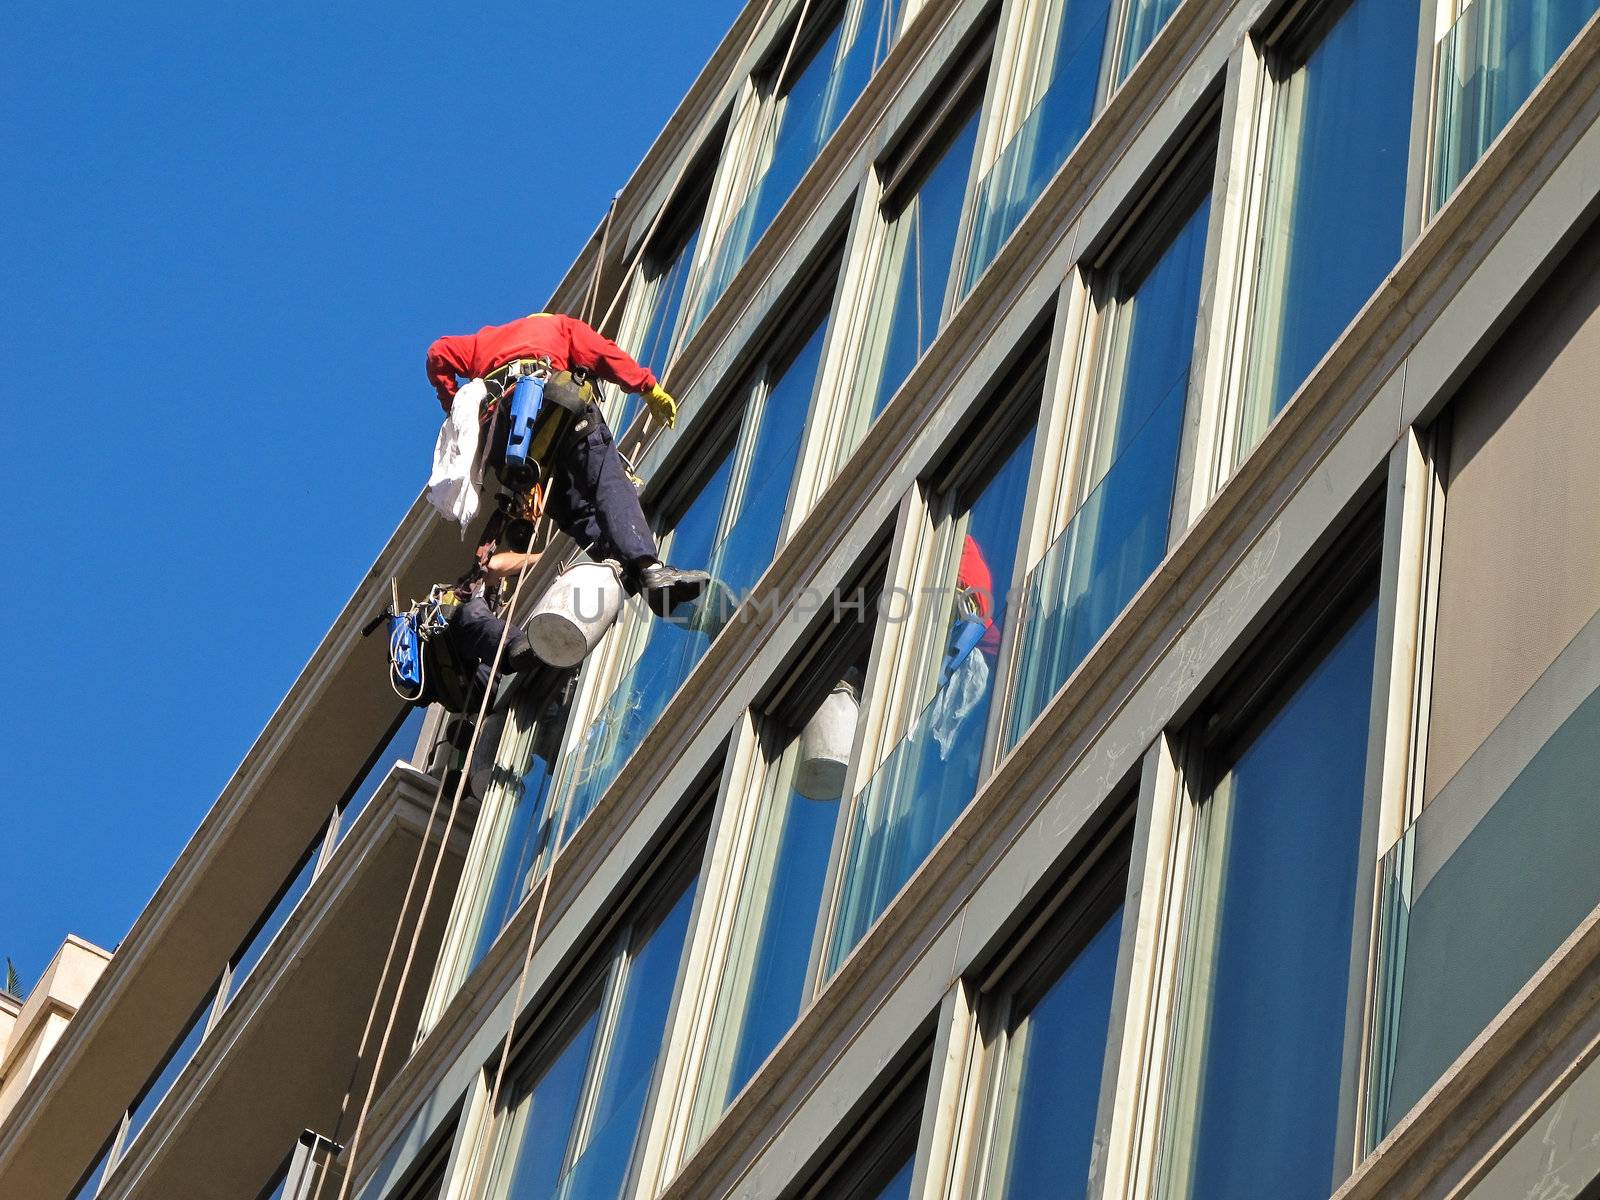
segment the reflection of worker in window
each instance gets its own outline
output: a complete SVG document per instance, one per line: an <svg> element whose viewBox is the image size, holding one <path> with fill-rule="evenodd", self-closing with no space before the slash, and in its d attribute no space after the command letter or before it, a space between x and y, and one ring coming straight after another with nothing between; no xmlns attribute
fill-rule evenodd
<svg viewBox="0 0 1600 1200"><path fill-rule="evenodd" d="M956 575L952 620L940 675L931 732L939 747L941 760L949 758L955 739L969 717L986 700L999 647L1000 629L994 618L995 598L992 573L975 538L966 535Z"/></svg>

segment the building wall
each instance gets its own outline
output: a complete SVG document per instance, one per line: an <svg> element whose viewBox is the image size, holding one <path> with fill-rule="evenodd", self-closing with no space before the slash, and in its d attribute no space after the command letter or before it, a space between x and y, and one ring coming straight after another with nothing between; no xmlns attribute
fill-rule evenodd
<svg viewBox="0 0 1600 1200"><path fill-rule="evenodd" d="M602 289L630 285L609 333L653 362L685 404L675 431L630 425L670 558L709 568L746 600L735 621L675 629L628 615L565 690L545 682L516 702L462 870L429 911L444 927L415 1037L342 1160L359 1196L990 1197L1052 1189L1089 1196L1498 1194L1539 1183L1530 1146L1583 1096L1600 1007L1595 825L1581 802L1600 782L1585 723L1600 712L1599 573L1582 535L1596 517L1590 368L1600 167L1600 33L1581 4L1287 4L1258 0L852 3L748 7L617 206L619 236L590 243L551 307L578 294L603 240ZM814 715L845 680L855 712L842 782L800 783ZM447 549L402 526L416 572ZM1541 1179L1586 1187L1590 1170L1577 1154ZM338 694L362 692L352 657Z"/></svg>

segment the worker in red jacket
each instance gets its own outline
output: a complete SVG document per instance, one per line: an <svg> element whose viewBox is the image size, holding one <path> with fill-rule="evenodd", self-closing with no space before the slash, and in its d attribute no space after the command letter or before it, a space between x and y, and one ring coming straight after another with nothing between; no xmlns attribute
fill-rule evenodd
<svg viewBox="0 0 1600 1200"><path fill-rule="evenodd" d="M545 511L559 528L596 558L619 562L630 590L645 592L653 608L663 615L699 596L709 579L705 572L674 569L660 561L658 545L642 510L637 492L598 406L593 380L604 380L641 395L652 414L670 428L676 421L676 404L650 371L585 322L566 315L537 313L500 326L486 326L475 334L440 337L428 348L426 371L447 414L461 378L485 380L497 401L495 418L504 417L515 376L538 363L551 374L545 388L547 414L541 416L534 442L544 445L540 465L545 483ZM497 465L494 450L504 453L502 425L490 421L490 465ZM495 550L492 533L487 547L480 547L480 561Z"/></svg>

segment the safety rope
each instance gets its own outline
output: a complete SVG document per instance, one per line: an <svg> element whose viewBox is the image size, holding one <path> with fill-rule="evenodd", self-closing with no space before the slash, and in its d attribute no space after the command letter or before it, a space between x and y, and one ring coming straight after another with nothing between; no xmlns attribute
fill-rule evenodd
<svg viewBox="0 0 1600 1200"><path fill-rule="evenodd" d="M467 1185L461 1200L476 1200L487 1181L488 1143L503 1086L508 1074L510 1056L518 1028L517 1016L524 1002L552 880L562 852L559 834L541 883L539 897L527 940L506 1032L501 1042L497 1063L491 1077L489 1096L478 1123L468 1170ZM622 283L603 320L608 321L632 275L634 266L652 236L681 180L682 171L651 224L624 273ZM778 87L782 85L805 24L811 0L803 0L798 18L776 78ZM751 37L745 48L746 53L766 18L766 11L752 27ZM647 411L644 431L647 435L654 416ZM769 120L776 121L775 110Z"/></svg>
<svg viewBox="0 0 1600 1200"><path fill-rule="evenodd" d="M500 667L511 624L509 618L502 629L461 772L407 949L350 1142L336 1200L347 1200L356 1172L361 1142L401 1003L432 902L450 831L454 828L488 706L499 679ZM491 1127L516 1030L516 1015L524 998L554 872L563 849L557 844L545 872L518 981L512 1013L472 1157L466 1200L474 1198L482 1171L481 1151ZM621 192L614 194L607 212L584 305L584 322L601 329L609 324L633 279L634 273L694 161L692 155L681 165L647 229L623 267L618 286L598 325L590 321L599 293L610 229ZM348 1113L348 1103L366 1053L402 931L446 785L449 771L442 771L377 986L336 1125L335 1143ZM805 22L811 0L804 0L777 78L781 86ZM769 0L753 23L738 60L747 57L759 33L781 0ZM531 560L521 567L506 613L513 614L531 566ZM547 515L541 514L537 524L545 526L541 553L553 542L555 530ZM319 1173L312 1200L320 1200L332 1161L331 1154ZM442 740L442 734L435 737L430 757Z"/></svg>
<svg viewBox="0 0 1600 1200"><path fill-rule="evenodd" d="M407 985L449 843L449 833L455 827L482 729L498 682L506 643L513 623L508 619L503 624L453 797L450 812L441 831L437 849L392 998L346 1158L346 1171L337 1194L337 1200L346 1200L365 1127ZM419 851L418 864L422 861L448 774L443 771L436 799ZM533 561L523 563L506 612L508 617L513 614ZM404 925L410 890L402 907L391 946L397 945L399 932ZM374 1012L381 999L388 963L374 998ZM364 1036L357 1060L358 1064L369 1034ZM321 1197L321 1179L313 1200Z"/></svg>
<svg viewBox="0 0 1600 1200"><path fill-rule="evenodd" d="M587 324L592 322L594 309L599 297L600 287L610 231L616 207L622 193L619 189L612 197L603 222L599 246L595 258L595 263L589 287L586 291L586 297L581 319Z"/></svg>
<svg viewBox="0 0 1600 1200"><path fill-rule="evenodd" d="M442 770L430 807L429 814L414 862L377 985L342 1099L330 1141L337 1146L375 1023L380 1001L385 989L405 922L405 916L410 907L447 782L448 770ZM432 740L424 762L431 764L445 738L447 722L440 722ZM332 1157L331 1152L321 1165L312 1200L320 1200L323 1186Z"/></svg>

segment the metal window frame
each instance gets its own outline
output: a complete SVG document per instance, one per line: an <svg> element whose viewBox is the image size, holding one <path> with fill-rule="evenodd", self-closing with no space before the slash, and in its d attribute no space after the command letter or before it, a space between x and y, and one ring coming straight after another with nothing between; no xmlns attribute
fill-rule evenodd
<svg viewBox="0 0 1600 1200"><path fill-rule="evenodd" d="M1112 403L1121 404L1121 391L1108 388L1108 362L1117 344L1116 326L1127 297L1207 197L1213 199L1204 248L1199 307L1204 312L1215 287L1219 231L1217 195L1221 186L1222 88L1209 100L1200 100L1161 170L1118 223L1082 255L1064 282L1049 343L1039 427L1043 444L1035 465L1015 595L1023 598L1027 581L1092 491L1087 468ZM1202 507L1193 491L1194 458L1212 414L1205 403L1207 326L1197 321L1166 546L1176 545ZM1002 730L1014 716L1014 681L1021 639L1013 639L1012 653L1005 663L1006 688L1000 699Z"/></svg>
<svg viewBox="0 0 1600 1200"><path fill-rule="evenodd" d="M805 13L806 25L795 45L787 76L781 80L776 78L800 18L802 0L791 0L787 11L771 20L764 46L757 55L730 110L721 151L704 208L700 242L685 285L683 338L689 334L689 314L697 311L735 219L757 185L764 179L777 133L781 109L794 82L809 67L834 28L844 28L869 0L820 0ZM914 17L917 6L910 0L905 1L894 36L896 40Z"/></svg>
<svg viewBox="0 0 1600 1200"><path fill-rule="evenodd" d="M822 946L830 945L839 919L855 813L868 783L907 733L929 699L943 649L948 594L957 564L967 508L1030 432L1034 434L1029 479L1035 479L1043 441L1038 435L1043 414L1047 348L1042 340L1049 314L1039 328L1024 338L1014 355L1012 367L994 385L992 403L979 403L965 426L953 432L944 455L907 494L900 507L885 585L886 601L880 607L853 763L842 802L850 806L841 816L830 855L823 903L826 918L819 936ZM978 774L978 787L994 769L1003 703L990 701ZM992 694L998 701L1010 683L1005 666L1013 657L1017 623L1009 619L1002 633ZM1006 596L1014 595L1021 577L1032 495L1024 502L1011 578L1006 581ZM987 422L994 434L987 446L968 435L975 422ZM826 987L829 978L818 972L812 995ZM895 617L895 600L906 597L903 616Z"/></svg>
<svg viewBox="0 0 1600 1200"><path fill-rule="evenodd" d="M810 1178L791 1193L793 1200L875 1200L878 1191L903 1167L903 1156L909 1149L914 1166L913 1196L920 1195L916 1176L925 1172L929 1126L926 1109L935 1071L933 1047L923 1043L910 1057L909 1063L891 1072L873 1100L825 1161L811 1173Z"/></svg>
<svg viewBox="0 0 1600 1200"><path fill-rule="evenodd" d="M1199 940L1211 935L1210 900L1197 892L1197 881L1220 878L1201 869L1210 797L1238 755L1279 711L1354 622L1371 606L1379 609L1380 628L1374 651L1371 716L1363 765L1364 793L1357 854L1357 882L1343 1052L1345 1056L1330 1193L1361 1159L1355 1121L1361 1105L1363 1034L1373 957L1371 926L1376 917L1376 873L1383 802L1372 784L1374 764L1384 757L1378 734L1386 720L1388 650L1381 627L1385 530L1391 499L1380 490L1359 500L1330 545L1184 725L1166 735L1146 756L1149 816L1138 937L1150 966L1128 1013L1128 1034L1140 1042L1123 1046L1123 1063L1140 1063L1137 1075L1123 1085L1136 1094L1113 1119L1105 1200L1164 1193L1170 1185L1174 1135L1187 1117L1179 1108L1198 1077L1180 1065L1192 1056L1205 1032L1188 998L1188 974Z"/></svg>
<svg viewBox="0 0 1600 1200"><path fill-rule="evenodd" d="M1254 380L1260 371L1260 321L1265 305L1268 224L1273 206L1283 203L1288 147L1299 147L1299 135L1290 136L1289 123L1301 96L1304 65L1355 0L1285 0L1270 6L1231 58L1224 109L1223 145L1227 176L1243 183L1217 192L1224 211L1212 215L1225 250L1220 260L1214 309L1223 319L1216 321L1206 352L1208 403L1216 408L1216 431L1202 439L1195 462L1196 498L1201 504L1217 493L1260 442L1277 414L1255 414ZM1424 179L1431 124L1431 69L1423 66L1432 53L1429 35L1434 17L1427 0L1419 4L1417 63L1402 210L1401 258L1421 231L1426 197Z"/></svg>
<svg viewBox="0 0 1600 1200"><path fill-rule="evenodd" d="M515 793L528 768L535 743L541 735L550 704L562 702L549 691L555 689L566 696L566 715L562 735L564 745L577 691L577 672L544 668L519 688L493 758L496 774L481 802L415 1035L415 1043L424 1038L472 973L467 957L480 931L489 888L506 847L512 813L520 797ZM538 851L529 866L528 882L519 895L514 910L524 904L548 866L563 815L556 790L560 780L560 756L558 752Z"/></svg>
<svg viewBox="0 0 1600 1200"><path fill-rule="evenodd" d="M268 1196L278 1181L283 1182L282 1200L311 1200L321 1177L333 1166L334 1158L343 1149L331 1139L306 1129L299 1135L288 1159L276 1178L263 1189L262 1196Z"/></svg>
<svg viewBox="0 0 1600 1200"><path fill-rule="evenodd" d="M815 635L771 688L746 711L737 730L719 791L712 833L711 869L707 873L705 932L699 959L702 972L689 1003L702 1015L691 1034L676 1105L682 1115L667 1132L666 1163L676 1169L725 1113L727 1106L714 1098L707 1072L714 1060L727 1067L727 1014L735 998L728 985L728 971L736 959L735 931L749 929L752 888L759 885L754 873L777 862L762 859L757 850L783 798L780 787L798 743L799 726L827 692L817 678L834 678L843 664L865 657L869 676L884 574L890 551L885 538L864 556L844 593L863 595L875 619L870 626L841 626L818 617ZM826 907L819 907L801 997L802 1010L819 989ZM862 731L860 724L842 795L850 795ZM863 683L863 706L871 684Z"/></svg>
<svg viewBox="0 0 1600 1200"><path fill-rule="evenodd" d="M710 401L722 414L737 414L737 420L713 420L707 433L676 463L670 483L654 500L658 527L676 525L727 456L733 463L728 492L718 516L718 541L725 537L742 498L737 491L753 469L752 454L765 401L823 322L835 322L828 303L835 290L828 281L838 279L837 248L830 243L820 255L821 265L805 277L788 301L774 305L762 328L771 336L751 338L749 363L723 395ZM593 722L614 694L642 650L655 616L641 604L625 606L623 615L581 669L557 768L555 807L566 814L574 785L571 767ZM811 388L809 407L783 519L779 525L777 546L781 548L802 518L799 500L811 431L819 422L830 328ZM662 557L670 559L672 533L659 533Z"/></svg>
<svg viewBox="0 0 1600 1200"><path fill-rule="evenodd" d="M623 889L606 921L586 942L589 949L520 1026L507 1063L508 1085L502 1092L495 1112L487 1112L487 1101L499 1050L484 1063L470 1106L471 1113L452 1149L448 1195L456 1196L476 1174L481 1176L482 1197L503 1196L515 1158L508 1156L530 1078L536 1082L590 1012L598 1013L595 1041L586 1060L577 1115L563 1150L562 1171L568 1170L591 1130L595 1103L612 1044L626 972L638 949L691 887L697 889L662 1036L662 1045L640 1118L640 1133L624 1192L630 1192L645 1168L656 1123L655 1115L685 991L685 970L704 898L702 882L710 819L709 784L702 782L700 793L648 872ZM485 1157L481 1169L470 1157L481 1139Z"/></svg>
<svg viewBox="0 0 1600 1200"><path fill-rule="evenodd" d="M892 281L886 277L888 248L897 213L887 211L912 197L949 149L952 139L976 111L980 148L996 63L994 21L981 21L936 80L928 85L909 115L887 131L859 189L852 212L835 314L821 374L832 401L827 440L812 455L819 465L799 499L808 510L852 454L871 424L867 385L883 350L882 344L866 345L861 330L879 326ZM959 300L961 271L971 234L972 200L979 179L977 146L967 172L949 274L935 326L942 329Z"/></svg>
<svg viewBox="0 0 1600 1200"><path fill-rule="evenodd" d="M986 969L966 975L963 1001L969 1016L954 1033L964 1044L951 1072L958 1082L941 1108L951 1110L948 1158L938 1165L941 1196L992 1197L995 1144L1001 1090L1014 1066L1013 1039L1017 1029L1119 907L1127 910L1133 875L1135 793L1129 793L1124 804L1114 807L1103 830L1052 887L1047 897L1019 920L1019 928ZM1114 1003L1098 1094L1095 1143L1104 1143L1117 1093L1120 1039ZM1113 992L1120 989L1131 966L1127 936L1120 940ZM1098 1195L1092 1167L1088 1196Z"/></svg>

